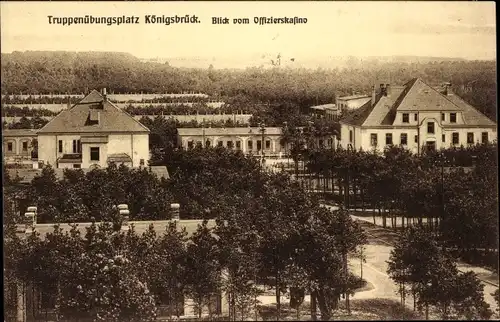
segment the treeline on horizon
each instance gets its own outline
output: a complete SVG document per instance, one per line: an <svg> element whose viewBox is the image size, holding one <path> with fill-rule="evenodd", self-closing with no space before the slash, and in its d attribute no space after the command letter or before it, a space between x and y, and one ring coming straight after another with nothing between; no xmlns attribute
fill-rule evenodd
<svg viewBox="0 0 500 322"><path fill-rule="evenodd" d="M168 63L142 62L131 54L108 52L48 52L28 51L2 55L1 81L3 94L63 94L88 92L92 89L106 88L112 93L165 93L200 92L223 98L225 102L236 108L256 104L290 103L305 108L310 106L335 102L336 96L349 95L354 91L368 94L374 84L389 83L396 85L402 85L414 77L419 77L429 84L435 86L451 81L454 92L491 118L496 120L496 61L474 61L390 62L362 61L343 69L303 69L251 67L243 70L217 69L210 65L205 69L171 67Z"/></svg>

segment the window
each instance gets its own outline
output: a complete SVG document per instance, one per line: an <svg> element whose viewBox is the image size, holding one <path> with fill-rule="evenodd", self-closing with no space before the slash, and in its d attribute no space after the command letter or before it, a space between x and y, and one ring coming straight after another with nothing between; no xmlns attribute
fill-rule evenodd
<svg viewBox="0 0 500 322"><path fill-rule="evenodd" d="M236 141L236 147L237 149L241 149L241 142L240 141Z"/></svg>
<svg viewBox="0 0 500 322"><path fill-rule="evenodd" d="M58 149L59 153L62 153L63 151L63 142L64 141L60 140L58 142Z"/></svg>
<svg viewBox="0 0 500 322"><path fill-rule="evenodd" d="M270 149L271 145L271 144L270 140L266 140L265 144L265 148L268 149Z"/></svg>
<svg viewBox="0 0 500 322"><path fill-rule="evenodd" d="M470 132L468 132L467 135L467 144L473 144L474 142L474 133Z"/></svg>
<svg viewBox="0 0 500 322"><path fill-rule="evenodd" d="M24 141L23 143L22 141L22 151L26 151L24 152L28 151L28 142Z"/></svg>
<svg viewBox="0 0 500 322"><path fill-rule="evenodd" d="M376 133L372 133L371 135L370 133L370 138L371 146L373 146L373 147L377 146L378 142L378 138Z"/></svg>
<svg viewBox="0 0 500 322"><path fill-rule="evenodd" d="M93 161L99 161L100 159L100 151L99 147L91 147L90 150L90 160ZM191 140L190 142L192 143Z"/></svg>
<svg viewBox="0 0 500 322"><path fill-rule="evenodd" d="M414 140L415 143L418 143L418 135L415 135Z"/></svg>
<svg viewBox="0 0 500 322"><path fill-rule="evenodd" d="M198 140L196 142L196 146L197 148L201 148L202 146L202 141Z"/></svg>
<svg viewBox="0 0 500 322"><path fill-rule="evenodd" d="M445 113L441 113L441 121L444 122L445 120Z"/></svg>
<svg viewBox="0 0 500 322"><path fill-rule="evenodd" d="M140 159L140 166L144 166L145 164L145 160L144 159Z"/></svg>
<svg viewBox="0 0 500 322"><path fill-rule="evenodd" d="M452 143L455 145L459 144L459 133L455 132L456 133L452 133Z"/></svg>
<svg viewBox="0 0 500 322"><path fill-rule="evenodd" d="M210 140L206 140L205 145L205 147L210 147L211 145L211 144Z"/></svg>
<svg viewBox="0 0 500 322"><path fill-rule="evenodd" d="M12 142L8 142L7 145L7 150L10 152L14 151L13 150L13 144Z"/></svg>
<svg viewBox="0 0 500 322"><path fill-rule="evenodd" d="M188 141L188 149L192 149L193 147L193 141Z"/></svg>
<svg viewBox="0 0 500 322"><path fill-rule="evenodd" d="M456 123L456 115L457 117L456 113L450 113L450 123Z"/></svg>
<svg viewBox="0 0 500 322"><path fill-rule="evenodd" d="M353 132L351 129L349 132L349 142L352 143L353 141Z"/></svg>
<svg viewBox="0 0 500 322"><path fill-rule="evenodd" d="M445 134L442 134L442 142L445 142Z"/></svg>
<svg viewBox="0 0 500 322"><path fill-rule="evenodd" d="M408 143L407 134L405 133L401 133L400 138L400 144L403 145L407 145Z"/></svg>
<svg viewBox="0 0 500 322"><path fill-rule="evenodd" d="M427 125L427 133L432 134L434 134L435 133L434 122L428 122Z"/></svg>
<svg viewBox="0 0 500 322"><path fill-rule="evenodd" d="M248 149L251 150L253 149L253 141L251 140L249 141L248 142Z"/></svg>
<svg viewBox="0 0 500 322"><path fill-rule="evenodd" d="M402 116L402 122L405 123L409 123L409 114L407 113L403 113Z"/></svg>
<svg viewBox="0 0 500 322"><path fill-rule="evenodd" d="M81 153L81 144L80 140L73 140L73 153Z"/></svg>
<svg viewBox="0 0 500 322"><path fill-rule="evenodd" d="M218 141L218 145L219 147L223 147L223 141Z"/></svg>
<svg viewBox="0 0 500 322"><path fill-rule="evenodd" d="M393 144L392 137L392 133L387 133L386 136L386 145L391 145Z"/></svg>
<svg viewBox="0 0 500 322"><path fill-rule="evenodd" d="M231 141L227 141L227 144L226 145L228 148L232 148L233 146L233 142Z"/></svg>
<svg viewBox="0 0 500 322"><path fill-rule="evenodd" d="M262 146L262 144L261 140L257 140L257 150L261 150Z"/></svg>
<svg viewBox="0 0 500 322"><path fill-rule="evenodd" d="M482 132L481 136L482 140L481 142L484 143L488 143L488 132Z"/></svg>
<svg viewBox="0 0 500 322"><path fill-rule="evenodd" d="M418 115L416 112L414 115L414 121L418 121Z"/></svg>
<svg viewBox="0 0 500 322"><path fill-rule="evenodd" d="M73 164L73 168L76 169L80 169L81 168L81 164Z"/></svg>

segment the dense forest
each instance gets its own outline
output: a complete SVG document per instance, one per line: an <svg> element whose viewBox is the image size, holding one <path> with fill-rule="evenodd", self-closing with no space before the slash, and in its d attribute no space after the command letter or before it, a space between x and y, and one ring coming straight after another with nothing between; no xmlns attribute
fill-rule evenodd
<svg viewBox="0 0 500 322"><path fill-rule="evenodd" d="M219 70L210 65L205 69L176 68L166 64L143 62L131 55L123 53L89 52L42 52L28 51L2 55L1 81L3 94L55 94L78 93L87 92L91 89L107 87L112 93L161 93L202 92L215 97L220 97L235 108L258 104L287 103L295 104L303 108L314 105L334 102L336 95L347 95L353 91L366 92L375 84L382 82L394 84L403 84L413 77L420 77L431 85L438 85L444 82L451 82L455 92L463 97L491 118L496 120L496 61L488 61L384 62L365 62L341 69L293 69L276 66L272 68L254 67L243 70Z"/></svg>

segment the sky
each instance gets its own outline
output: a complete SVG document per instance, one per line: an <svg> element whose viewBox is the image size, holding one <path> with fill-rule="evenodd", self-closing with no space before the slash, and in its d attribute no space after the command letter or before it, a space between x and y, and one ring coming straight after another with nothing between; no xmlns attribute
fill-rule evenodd
<svg viewBox="0 0 500 322"><path fill-rule="evenodd" d="M236 64L250 64L266 61L280 53L285 61L317 61L331 57L400 56L455 57L469 59L496 59L496 19L494 2L287 2L173 2L59 2L1 2L1 52L34 50L95 51L110 51L127 52L139 58L171 58L179 62L196 59L218 62L224 61ZM80 24L68 26L49 24L48 16L61 17L86 16L135 16L140 18L140 24L118 25ZM187 14L199 16L199 24L145 24L144 15L183 16ZM307 18L307 24L285 25L260 25L253 23L253 17L298 17ZM250 25L212 25L212 17L228 17L231 23L234 18L250 18Z"/></svg>

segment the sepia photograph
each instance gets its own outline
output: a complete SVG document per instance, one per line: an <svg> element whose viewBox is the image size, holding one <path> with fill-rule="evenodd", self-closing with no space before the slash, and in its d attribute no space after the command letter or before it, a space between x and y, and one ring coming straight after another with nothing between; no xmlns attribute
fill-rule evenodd
<svg viewBox="0 0 500 322"><path fill-rule="evenodd" d="M277 321L390 320L499 320L499 212L497 116L496 2L427 1L35 1L0 2L3 237L4 322Z"/></svg>

